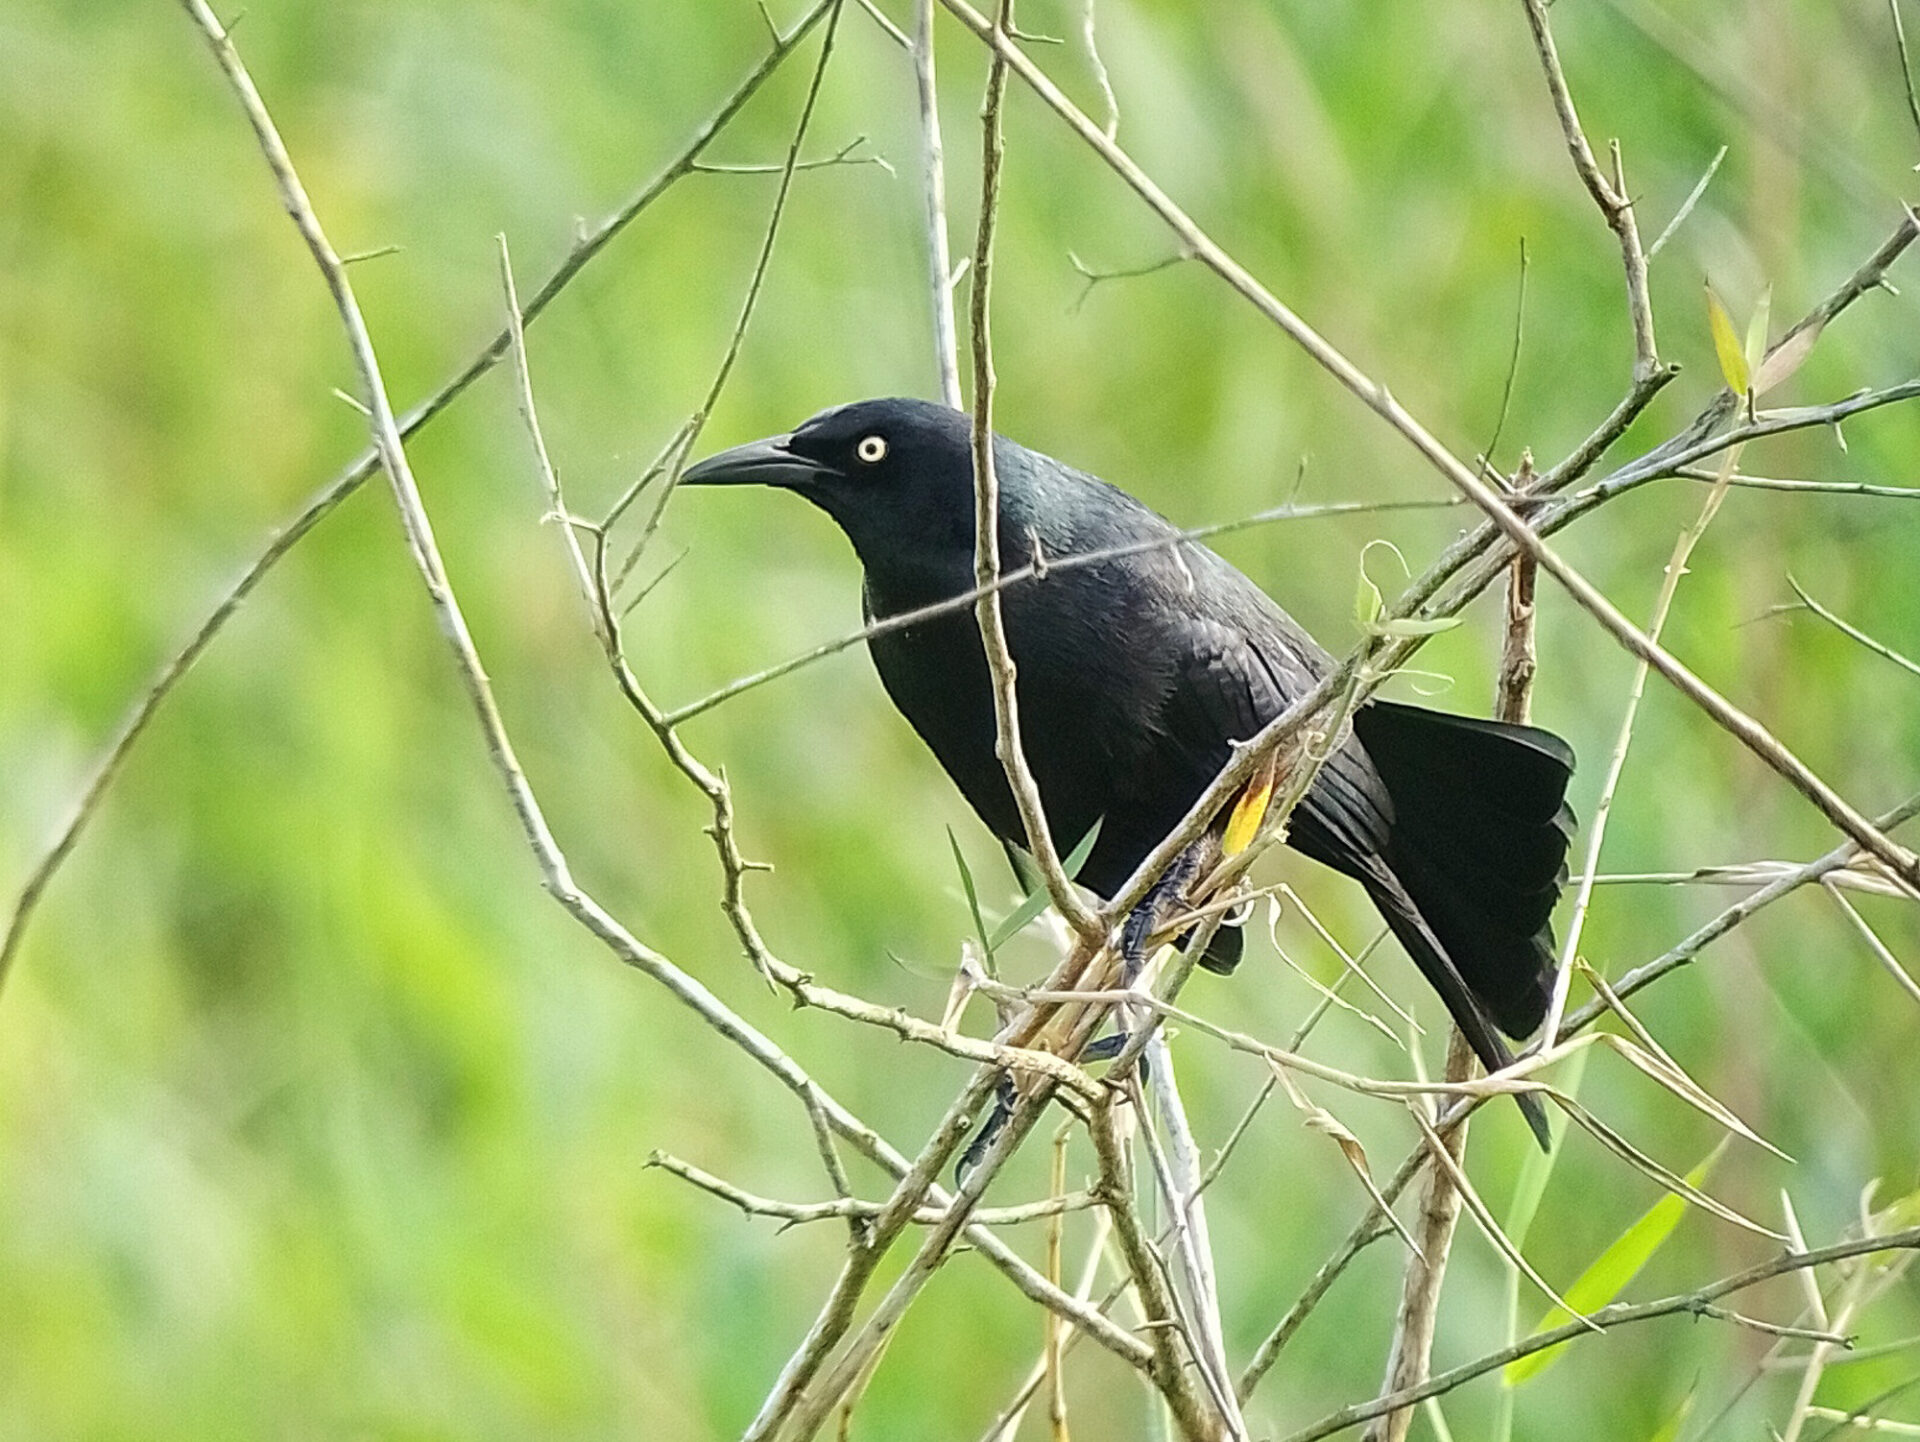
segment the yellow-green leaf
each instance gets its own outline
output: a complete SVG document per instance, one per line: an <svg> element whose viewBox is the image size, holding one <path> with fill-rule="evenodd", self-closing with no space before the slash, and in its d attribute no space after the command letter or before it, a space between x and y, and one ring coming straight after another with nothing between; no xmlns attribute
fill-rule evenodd
<svg viewBox="0 0 1920 1442"><path fill-rule="evenodd" d="M1694 1406L1696 1392L1690 1389L1676 1409L1653 1435L1649 1442L1677 1442Z"/></svg>
<svg viewBox="0 0 1920 1442"><path fill-rule="evenodd" d="M1745 396L1750 388L1750 374L1743 346L1727 309L1709 283L1705 288L1709 323L1716 354L1726 383L1736 396Z"/></svg>
<svg viewBox="0 0 1920 1442"><path fill-rule="evenodd" d="M1453 629L1461 624L1461 617L1445 617L1422 619L1408 617L1388 620L1380 623L1373 629L1386 636L1399 638L1432 636Z"/></svg>
<svg viewBox="0 0 1920 1442"><path fill-rule="evenodd" d="M1573 1321L1575 1312L1584 1317L1611 1303L1668 1239L1688 1205L1682 1197L1668 1192L1612 1242L1563 1294L1569 1309L1554 1306L1534 1329L1534 1336ZM1563 1349L1563 1344L1521 1357L1504 1368L1503 1381L1514 1388L1549 1367ZM1685 1178L1697 1190L1726 1147L1725 1139Z"/></svg>
<svg viewBox="0 0 1920 1442"><path fill-rule="evenodd" d="M1770 285L1762 293L1750 318L1744 352L1749 378L1756 376L1764 358L1767 336L1770 324L1771 290Z"/></svg>
<svg viewBox="0 0 1920 1442"><path fill-rule="evenodd" d="M1358 579L1355 603L1356 618L1363 630L1370 632L1377 621L1383 607L1383 595L1367 575L1363 563Z"/></svg>
<svg viewBox="0 0 1920 1442"><path fill-rule="evenodd" d="M1007 941L1024 929L1051 904L1051 898L1033 863L1020 851L1010 853L1028 888L1027 893L991 936L982 940L990 960ZM1069 878L1076 878L1097 841L1103 818L1096 818L1094 824L1062 861L1063 870Z"/></svg>

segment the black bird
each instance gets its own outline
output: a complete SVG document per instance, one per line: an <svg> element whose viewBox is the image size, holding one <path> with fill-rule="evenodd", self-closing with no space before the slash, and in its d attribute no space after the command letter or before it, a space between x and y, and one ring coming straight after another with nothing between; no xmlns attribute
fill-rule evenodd
<svg viewBox="0 0 1920 1442"><path fill-rule="evenodd" d="M1096 551L1159 544L1018 581L1002 592L1025 748L1054 835L1065 845L1102 825L1078 879L1100 895L1112 895L1228 762L1231 742L1249 737L1336 666L1333 658L1242 573L1119 489L1001 437L994 439L1002 571ZM1554 962L1549 917L1559 894L1572 824L1563 796L1574 764L1570 747L1549 732L1377 700L1364 705L1290 820L1287 844L1360 883L1490 1070L1512 1061L1498 1031L1525 1038L1547 1010ZM847 535L865 569L864 612L876 620L963 595L974 587L974 491L970 416L941 404L888 398L827 409L792 432L716 454L684 472L685 485L759 483L791 490L825 510ZM989 675L973 609L967 606L872 639L869 649L886 690L994 835L1015 846L1025 835L998 757ZM1237 931L1206 959L1212 970L1231 971L1239 951ZM1544 1146L1544 1115L1534 1097L1520 1099Z"/></svg>

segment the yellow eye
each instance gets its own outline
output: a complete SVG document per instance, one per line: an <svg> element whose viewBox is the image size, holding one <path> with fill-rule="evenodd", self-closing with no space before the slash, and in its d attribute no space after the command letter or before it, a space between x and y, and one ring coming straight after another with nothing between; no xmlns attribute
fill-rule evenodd
<svg viewBox="0 0 1920 1442"><path fill-rule="evenodd" d="M888 448L885 439L876 433L860 439L855 448L855 454L858 460L867 465L876 464L885 458Z"/></svg>

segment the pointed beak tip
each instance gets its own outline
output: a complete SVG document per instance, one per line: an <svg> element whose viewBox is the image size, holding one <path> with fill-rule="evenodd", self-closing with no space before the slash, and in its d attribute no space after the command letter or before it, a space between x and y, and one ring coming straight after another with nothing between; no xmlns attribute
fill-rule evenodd
<svg viewBox="0 0 1920 1442"><path fill-rule="evenodd" d="M755 484L785 486L800 484L821 469L815 463L794 453L790 447L791 435L780 435L721 451L687 468L682 474L680 485L706 485Z"/></svg>

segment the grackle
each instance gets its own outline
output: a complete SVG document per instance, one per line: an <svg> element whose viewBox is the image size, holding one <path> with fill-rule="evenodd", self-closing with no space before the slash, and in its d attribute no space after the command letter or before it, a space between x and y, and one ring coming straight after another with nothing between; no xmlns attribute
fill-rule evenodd
<svg viewBox="0 0 1920 1442"><path fill-rule="evenodd" d="M1077 879L1097 894L1113 895L1229 761L1232 743L1249 737L1332 670L1335 661L1240 571L1117 488L999 436L994 439L1002 571L1040 564L1001 593L1026 754L1054 836L1068 842L1101 825ZM1549 918L1562 886L1573 818L1563 802L1574 756L1563 740L1542 730L1375 700L1363 705L1290 819L1287 844L1359 882L1490 1070L1513 1059L1499 1032L1522 1038L1538 1028L1547 1009L1554 966ZM974 588L974 489L970 416L937 403L887 398L827 409L792 432L718 453L685 471L685 485L759 483L793 491L823 509L848 536L865 570L864 611L883 619L969 593ZM1025 835L996 750L989 670L971 606L871 638L871 655L887 692L997 838L1019 846ZM1238 961L1238 931L1222 931L1203 963L1225 973ZM1546 1120L1536 1097L1519 1098L1543 1146ZM1047 563L1116 548L1125 553L1062 569Z"/></svg>

